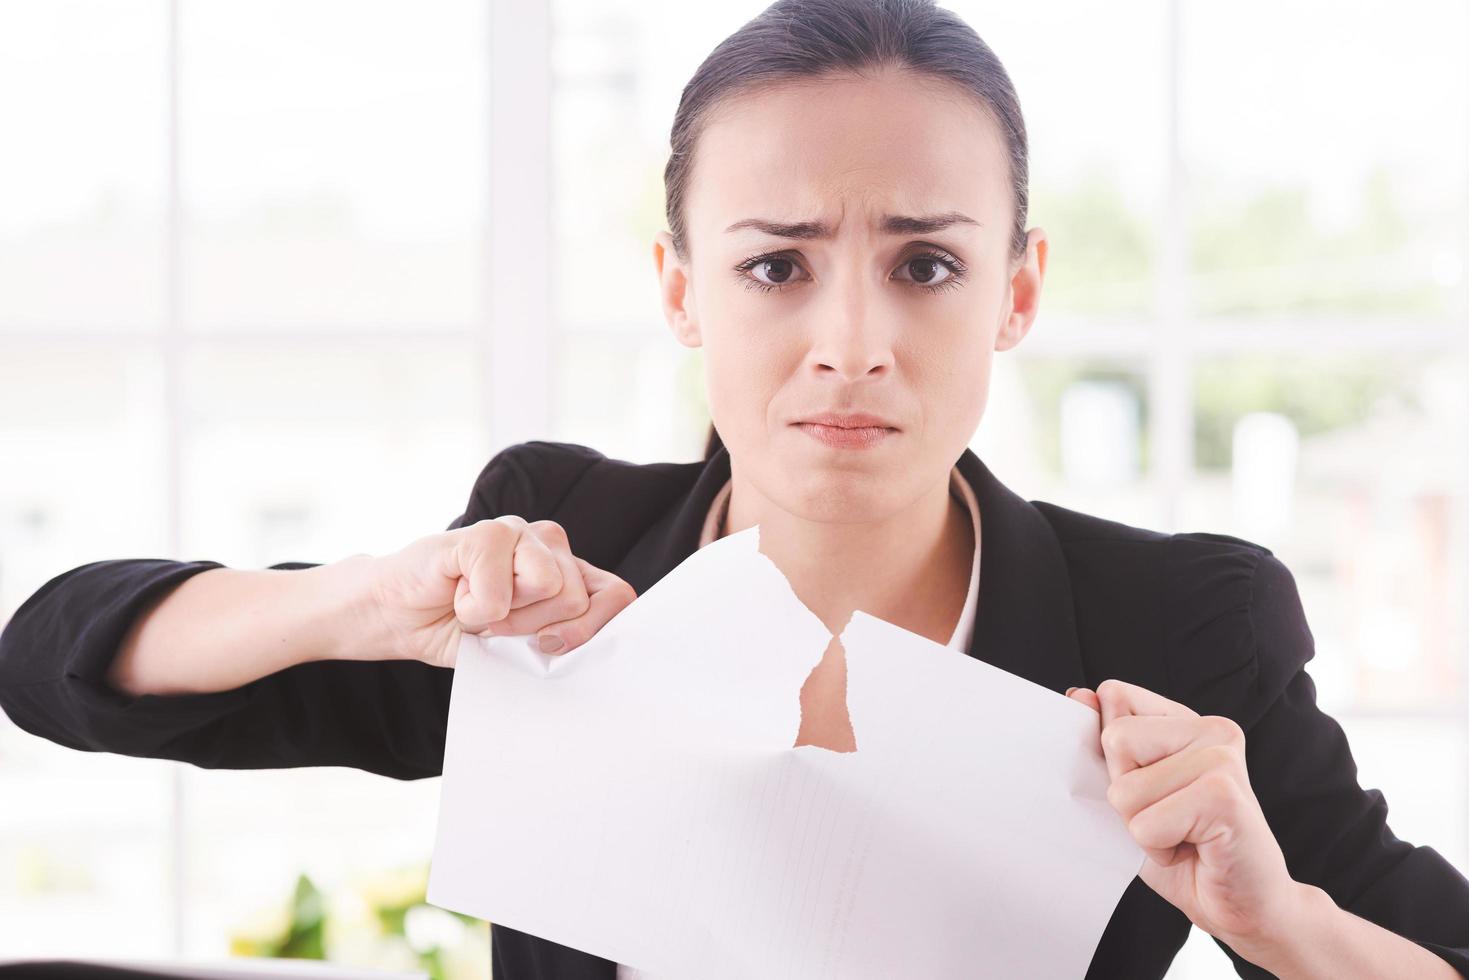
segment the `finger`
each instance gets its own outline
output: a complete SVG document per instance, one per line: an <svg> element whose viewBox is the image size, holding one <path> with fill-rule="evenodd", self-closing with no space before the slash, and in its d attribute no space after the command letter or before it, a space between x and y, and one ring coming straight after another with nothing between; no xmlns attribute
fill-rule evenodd
<svg viewBox="0 0 1469 980"><path fill-rule="evenodd" d="M562 587L559 593L514 610L503 619L490 624L489 631L501 635L522 635L536 632L548 624L577 617L586 612L589 607L588 589L576 559L569 549L552 543L548 549L560 570Z"/></svg>
<svg viewBox="0 0 1469 980"><path fill-rule="evenodd" d="M549 636L562 640L564 646L554 652L565 653L587 641L618 613L636 598L636 593L628 583L613 574L597 568L579 558L574 558L588 588L589 606L586 612L575 618L549 625L537 635L541 638Z"/></svg>
<svg viewBox="0 0 1469 980"><path fill-rule="evenodd" d="M1243 780L1247 783L1242 756L1232 745L1217 743L1193 745L1146 766L1130 770L1113 779L1107 791L1107 799L1117 812L1129 820L1139 812L1180 790L1211 769L1218 769L1237 781Z"/></svg>
<svg viewBox="0 0 1469 980"><path fill-rule="evenodd" d="M1223 716L1125 715L1116 718L1102 729L1101 743L1111 776L1114 781L1122 775L1136 769L1149 766L1168 756L1196 745L1237 745L1243 749L1244 735L1235 722Z"/></svg>
<svg viewBox="0 0 1469 980"><path fill-rule="evenodd" d="M551 548L527 526L522 531L514 549L511 610L522 608L559 594L564 586L564 571L558 562Z"/></svg>
<svg viewBox="0 0 1469 980"><path fill-rule="evenodd" d="M1196 716L1196 712L1184 705L1173 701L1146 688L1110 677L1097 685L1096 692L1101 706L1102 722L1104 731L1114 718L1125 715L1163 715Z"/></svg>
<svg viewBox="0 0 1469 980"><path fill-rule="evenodd" d="M526 611L539 608L545 603L550 603L544 609L547 622L580 615L586 611L588 601L586 585L573 553L565 529L554 521L542 520L529 525L529 530L546 544L556 561L561 574L561 588L556 594L526 607ZM545 623L538 622L528 628L527 632L537 629Z"/></svg>
<svg viewBox="0 0 1469 980"><path fill-rule="evenodd" d="M1167 867L1192 851L1217 839L1238 824L1243 798L1235 781L1222 771L1212 768L1202 772L1185 786L1140 811L1128 821L1128 831L1154 862Z"/></svg>
<svg viewBox="0 0 1469 980"><path fill-rule="evenodd" d="M1100 714L1100 706L1096 693L1087 688L1070 688L1066 693L1068 697L1081 702Z"/></svg>
<svg viewBox="0 0 1469 980"><path fill-rule="evenodd" d="M512 522L485 521L475 525L465 533L454 535L452 547L442 552L445 559L443 574L456 578L454 610L462 629L469 632L479 632L489 622L504 615L508 610L512 595L512 567L514 546L520 532Z"/></svg>

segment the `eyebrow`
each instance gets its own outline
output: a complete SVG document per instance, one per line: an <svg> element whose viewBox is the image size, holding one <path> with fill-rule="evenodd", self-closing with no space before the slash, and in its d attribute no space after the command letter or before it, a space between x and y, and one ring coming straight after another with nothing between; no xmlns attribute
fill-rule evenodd
<svg viewBox="0 0 1469 980"><path fill-rule="evenodd" d="M957 211L925 216L884 215L878 225L884 234L926 234L942 230L956 224L970 224L980 227L981 223ZM805 240L826 239L833 236L833 229L821 221L810 221L787 223L755 218L738 221L726 228L726 233L748 228L756 229L776 237Z"/></svg>

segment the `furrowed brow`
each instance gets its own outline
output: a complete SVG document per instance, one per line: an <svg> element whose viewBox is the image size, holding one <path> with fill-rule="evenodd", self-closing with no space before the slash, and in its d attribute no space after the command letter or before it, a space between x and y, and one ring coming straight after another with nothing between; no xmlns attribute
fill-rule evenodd
<svg viewBox="0 0 1469 980"><path fill-rule="evenodd" d="M883 215L879 225L881 232L891 235L910 234L927 234L945 229L957 224L982 225L978 221L959 212L952 211L940 214L924 216ZM827 223L818 221L782 222L767 219L751 218L735 222L725 229L726 233L747 229L754 229L775 237L802 240L819 240L833 237L834 231Z"/></svg>

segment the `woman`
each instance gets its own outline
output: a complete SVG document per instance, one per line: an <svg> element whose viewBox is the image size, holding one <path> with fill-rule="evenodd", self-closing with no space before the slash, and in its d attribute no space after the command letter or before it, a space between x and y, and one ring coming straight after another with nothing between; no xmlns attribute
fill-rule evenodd
<svg viewBox="0 0 1469 980"><path fill-rule="evenodd" d="M49 581L19 609L0 640L0 703L21 728L78 749L177 759L220 769L341 764L405 779L440 773L454 655L462 631L540 635L544 650L570 651L701 544L759 523L761 546L834 635L858 608L1083 701L1097 710L1112 802L1150 859L1120 902L1094 956L1089 977L1162 977L1193 923L1214 935L1243 976L1469 976L1469 882L1432 849L1396 839L1380 793L1362 790L1341 728L1314 706L1311 639L1289 571L1263 547L1217 534L1160 534L1018 498L967 449L985 407L992 353L1020 343L1037 314L1048 244L1042 229L1027 229L1027 143L1021 112L1004 67L961 19L922 0L781 0L719 45L683 90L666 175L668 228L652 245L665 316L678 342L703 349L714 432L704 461L634 465L577 445L535 441L506 448L485 466L459 519L392 555L240 571L210 561L110 560L79 566ZM496 978L631 977L613 963L496 925L493 934ZM841 648L834 643L803 688L800 743L851 751Z"/></svg>

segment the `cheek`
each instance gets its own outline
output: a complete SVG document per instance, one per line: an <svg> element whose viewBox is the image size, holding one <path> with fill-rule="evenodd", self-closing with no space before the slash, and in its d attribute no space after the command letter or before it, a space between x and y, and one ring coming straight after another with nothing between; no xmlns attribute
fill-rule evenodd
<svg viewBox="0 0 1469 980"><path fill-rule="evenodd" d="M746 433L756 438L767 426L773 403L799 360L799 348L781 339L793 335L779 330L772 322L725 320L705 325L703 340L704 373L710 413L726 442L732 446Z"/></svg>
<svg viewBox="0 0 1469 980"><path fill-rule="evenodd" d="M945 342L913 354L914 372L913 387L923 407L926 427L933 435L956 434L966 442L984 411L993 359L992 338L986 338L979 323L967 323L944 333ZM939 439L946 444L952 439Z"/></svg>

